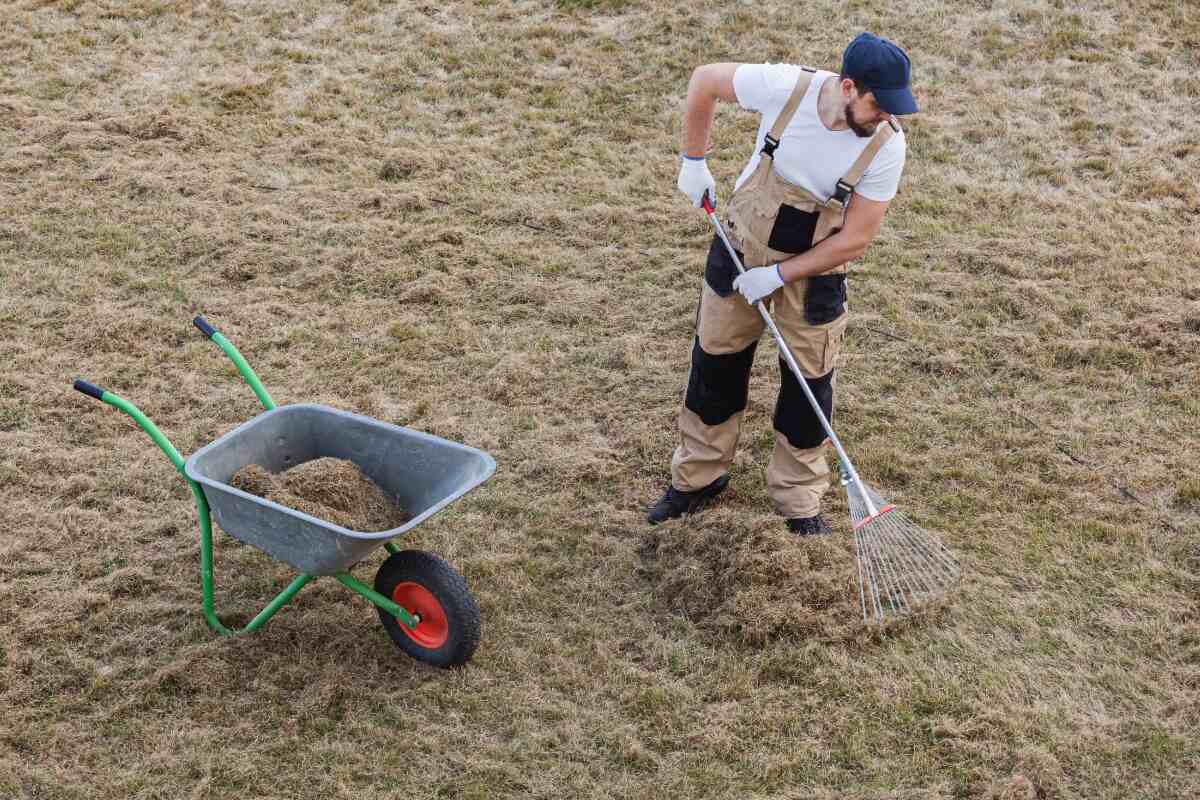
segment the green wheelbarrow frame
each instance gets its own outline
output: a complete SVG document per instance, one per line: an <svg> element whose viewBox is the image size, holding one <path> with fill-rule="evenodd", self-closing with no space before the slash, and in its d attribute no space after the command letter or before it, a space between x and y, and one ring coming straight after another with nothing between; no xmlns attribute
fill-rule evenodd
<svg viewBox="0 0 1200 800"><path fill-rule="evenodd" d="M76 390L118 409L131 417L164 453L187 483L192 493L200 524L200 566L204 617L209 627L218 634L228 636L251 632L262 626L286 604L308 583L319 575L302 573L294 579L242 628L230 628L221 622L215 611L212 512L203 487L186 473L186 460L153 422L134 403L79 378L73 385ZM414 634L421 621L420 614L412 614L400 604L353 577L348 571L342 570L331 574L338 581L376 606L394 641L412 655L421 659L421 653L415 653L387 622L386 617L393 618L403 631ZM268 413L277 406L251 367L233 344L201 316L197 316L192 323L224 352ZM383 546L394 558L406 553L390 541L382 541ZM459 661L438 664L444 666L456 665ZM417 642L422 641L420 637L412 636ZM466 590L463 583L460 593Z"/></svg>

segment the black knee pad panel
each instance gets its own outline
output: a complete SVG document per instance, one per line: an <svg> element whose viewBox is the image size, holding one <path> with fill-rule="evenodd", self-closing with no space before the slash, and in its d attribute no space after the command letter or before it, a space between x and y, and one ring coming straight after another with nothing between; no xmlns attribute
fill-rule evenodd
<svg viewBox="0 0 1200 800"><path fill-rule="evenodd" d="M714 426L723 423L747 406L749 377L758 341L739 352L719 355L710 354L701 349L698 336L694 342L690 375L684 405L698 415L706 425Z"/></svg>
<svg viewBox="0 0 1200 800"><path fill-rule="evenodd" d="M774 416L774 428L785 436L793 448L806 449L818 446L826 439L827 435L798 381L784 360L780 358L781 383ZM833 370L823 377L806 380L824 415L832 423L833 391Z"/></svg>

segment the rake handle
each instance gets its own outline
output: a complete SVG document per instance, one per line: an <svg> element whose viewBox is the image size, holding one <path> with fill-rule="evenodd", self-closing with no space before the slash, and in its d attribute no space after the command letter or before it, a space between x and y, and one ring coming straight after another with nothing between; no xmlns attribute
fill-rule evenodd
<svg viewBox="0 0 1200 800"><path fill-rule="evenodd" d="M792 353L761 299L754 304L773 335L786 362L796 378L808 401L835 449L844 472L855 485L866 505L870 514L875 515L877 511L861 482L858 474L812 392ZM702 198L702 206L740 274L745 274L746 270L729 240L723 227L716 215L707 193Z"/></svg>

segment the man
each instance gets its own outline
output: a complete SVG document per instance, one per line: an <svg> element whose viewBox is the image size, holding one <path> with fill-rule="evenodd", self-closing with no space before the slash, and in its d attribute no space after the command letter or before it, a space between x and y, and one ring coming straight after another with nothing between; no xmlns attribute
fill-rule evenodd
<svg viewBox="0 0 1200 800"><path fill-rule="evenodd" d="M747 399L750 368L764 324L753 303L766 302L826 417L832 417L835 363L846 324L846 264L861 255L878 232L904 166L907 145L895 117L918 110L909 86L911 62L902 50L888 40L865 33L855 38L844 51L841 75L790 65L715 63L696 68L689 82L678 187L697 208L706 195L716 205L715 183L704 159L716 101L735 102L762 115L754 154L739 177L727 211L729 236L748 270L741 276L716 236L708 253L685 399L679 418L680 443L673 456L671 485L646 515L652 525L698 510L726 487ZM768 486L776 511L786 519L789 530L800 535L829 534L830 528L820 514L820 499L831 483L824 448L827 437L795 377L780 359L781 385L774 415L775 445L768 471Z"/></svg>

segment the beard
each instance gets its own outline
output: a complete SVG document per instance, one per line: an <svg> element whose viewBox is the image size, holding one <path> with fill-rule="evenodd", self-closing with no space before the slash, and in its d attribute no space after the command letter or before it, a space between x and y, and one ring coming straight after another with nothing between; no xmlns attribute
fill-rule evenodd
<svg viewBox="0 0 1200 800"><path fill-rule="evenodd" d="M855 119L851 103L846 103L844 111L845 116L848 127L860 138L869 138L874 134L876 126L867 127Z"/></svg>

